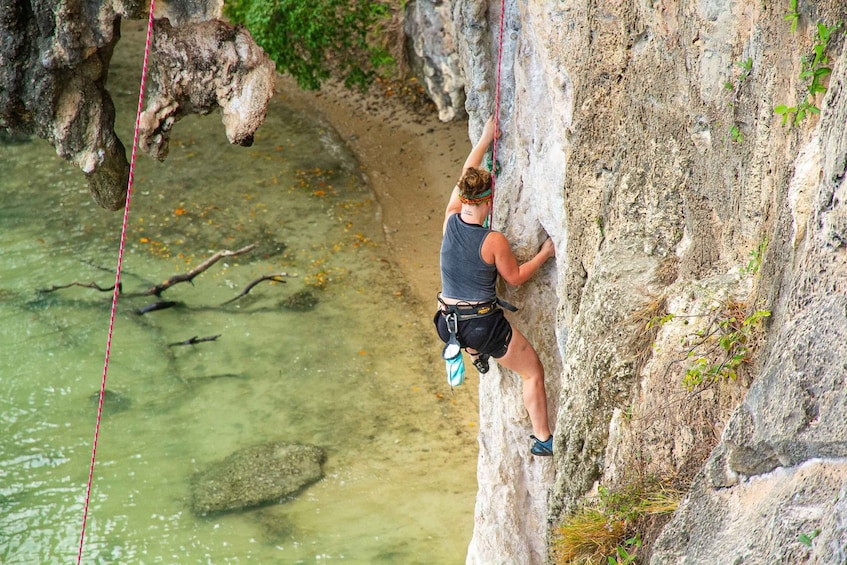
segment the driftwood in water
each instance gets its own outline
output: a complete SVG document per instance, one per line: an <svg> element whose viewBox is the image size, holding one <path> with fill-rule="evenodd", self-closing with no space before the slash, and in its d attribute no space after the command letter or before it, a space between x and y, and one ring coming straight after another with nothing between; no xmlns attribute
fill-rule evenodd
<svg viewBox="0 0 847 565"><path fill-rule="evenodd" d="M252 244L235 251L223 250L217 252L211 257L193 269L184 274L176 275L158 285L152 287L141 293L135 295L147 296L152 295L160 297L163 292L172 286L181 282L193 282L194 278L217 263L220 259L244 254L254 249L257 244ZM108 288L100 286L94 282L84 283L75 281L64 285L55 285L48 289L37 289L41 293L46 293L75 286L90 288L105 292L114 290L114 285ZM141 309L136 313L143 314L147 312L174 306L175 303L162 302ZM244 295L254 285L260 281L255 281L245 290ZM123 293L122 283L119 283L119 292ZM273 277L287 276L283 272Z"/></svg>
<svg viewBox="0 0 847 565"><path fill-rule="evenodd" d="M287 273L278 273L276 274L263 276L249 283L241 293L235 297L223 303L223 306L241 298L250 292L250 290L261 282L270 280L276 282L285 283L286 281L281 277L288 277Z"/></svg>
<svg viewBox="0 0 847 565"><path fill-rule="evenodd" d="M220 334L216 335L199 338L197 335L192 337L187 340L180 342L176 342L168 344L169 347L178 346L193 345L199 343L205 342L216 341L220 336Z"/></svg>
<svg viewBox="0 0 847 565"><path fill-rule="evenodd" d="M175 301L160 301L135 310L135 313L139 315L143 315L150 312L167 309L178 305L182 303Z"/></svg>
<svg viewBox="0 0 847 565"><path fill-rule="evenodd" d="M109 287L100 287L96 282L84 283L75 281L64 285L55 285L48 289L37 289L37 292L42 293L47 293L76 286L95 289L102 292L113 291L115 287L113 285ZM122 282L119 286L119 292L122 292Z"/></svg>
<svg viewBox="0 0 847 565"><path fill-rule="evenodd" d="M255 248L256 244L251 244L243 248L235 251L224 250L217 252L211 257L193 269L186 273L174 276L160 284L150 288L141 294L160 296L166 290L172 286L181 282L192 282L195 277L209 268L223 258L236 256L250 251Z"/></svg>

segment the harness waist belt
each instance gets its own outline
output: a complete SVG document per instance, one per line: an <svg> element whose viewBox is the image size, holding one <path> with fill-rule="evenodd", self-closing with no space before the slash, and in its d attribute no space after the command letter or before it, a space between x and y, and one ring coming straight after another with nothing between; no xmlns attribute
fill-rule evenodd
<svg viewBox="0 0 847 565"><path fill-rule="evenodd" d="M488 303L470 306L446 305L445 313L455 313L459 321L463 321L473 319L484 317L494 313L498 310L498 306L496 302L492 302Z"/></svg>
<svg viewBox="0 0 847 565"><path fill-rule="evenodd" d="M484 317L493 314L502 307L513 312L518 310L516 307L501 299L497 298L490 302L474 305L450 304L446 304L439 294L438 299L441 305L442 313L445 315L455 313L458 321L462 321Z"/></svg>

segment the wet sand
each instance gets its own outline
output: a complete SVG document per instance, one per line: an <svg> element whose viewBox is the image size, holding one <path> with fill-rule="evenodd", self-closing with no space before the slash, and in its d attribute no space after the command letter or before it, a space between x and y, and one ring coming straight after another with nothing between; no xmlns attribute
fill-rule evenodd
<svg viewBox="0 0 847 565"><path fill-rule="evenodd" d="M320 115L339 133L359 160L382 209L384 229L390 249L391 259L401 270L411 294L408 298L428 311L434 307L436 294L440 288L439 269L439 251L444 210L450 193L471 146L468 138L467 121L441 123L434 112L427 115L420 114L399 101L375 92L364 94L335 85L324 86L320 92L301 92L290 78L280 77L277 84L277 93L286 103L303 106Z"/></svg>

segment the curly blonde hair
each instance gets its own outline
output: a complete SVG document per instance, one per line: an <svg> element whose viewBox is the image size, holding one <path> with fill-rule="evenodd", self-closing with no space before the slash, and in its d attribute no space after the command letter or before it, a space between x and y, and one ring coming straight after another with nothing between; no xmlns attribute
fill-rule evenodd
<svg viewBox="0 0 847 565"><path fill-rule="evenodd" d="M483 169L469 167L465 172L457 184L459 191L460 200L464 203L473 204L481 203L491 197L492 178L490 173Z"/></svg>

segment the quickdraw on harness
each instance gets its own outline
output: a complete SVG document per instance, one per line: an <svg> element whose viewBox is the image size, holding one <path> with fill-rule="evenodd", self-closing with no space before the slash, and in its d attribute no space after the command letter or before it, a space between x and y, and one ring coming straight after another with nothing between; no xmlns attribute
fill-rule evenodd
<svg viewBox="0 0 847 565"><path fill-rule="evenodd" d="M469 304L448 304L444 302L439 294L438 299L444 316L449 337L442 351L442 356L446 363L447 378L451 388L463 384L465 372L464 362L461 355L462 346L458 338L458 322L486 317L495 313L501 308L514 312L518 310L518 308L499 298L487 303L473 305Z"/></svg>

